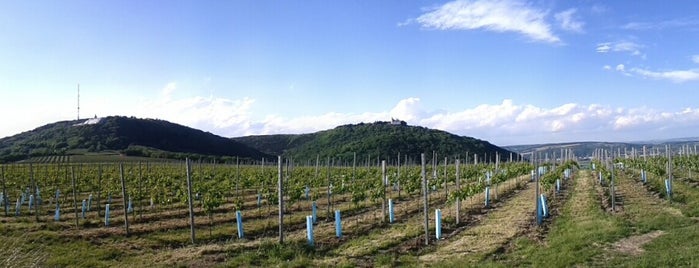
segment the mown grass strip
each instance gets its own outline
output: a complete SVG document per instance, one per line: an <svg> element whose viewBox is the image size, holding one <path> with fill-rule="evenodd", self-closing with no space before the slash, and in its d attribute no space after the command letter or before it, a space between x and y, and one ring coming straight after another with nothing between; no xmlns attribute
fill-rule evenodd
<svg viewBox="0 0 699 268"><path fill-rule="evenodd" d="M593 187L594 179L590 171L581 171L573 185L570 198L564 206L561 214L553 223L548 233L547 238L542 241L528 236L522 236L514 240L511 246L504 253L484 261L482 265L495 266L517 266L552 267L568 267L576 265L587 265L592 264L594 257L600 254L605 249L605 245L627 235L629 231L622 220L606 213L600 208L597 194Z"/></svg>

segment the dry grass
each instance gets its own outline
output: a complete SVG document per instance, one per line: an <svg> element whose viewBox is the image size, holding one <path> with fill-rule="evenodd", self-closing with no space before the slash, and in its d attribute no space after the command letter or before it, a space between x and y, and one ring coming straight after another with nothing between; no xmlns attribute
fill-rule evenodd
<svg viewBox="0 0 699 268"><path fill-rule="evenodd" d="M447 260L451 260L471 254L478 253L486 254L495 251L524 230L530 225L535 207L534 206L535 187L529 186L520 192L502 206L489 213L487 218L480 224L472 228L467 229L457 236L447 241L440 242L437 246L436 250L420 257L421 261L433 263Z"/></svg>
<svg viewBox="0 0 699 268"><path fill-rule="evenodd" d="M652 232L640 235L628 237L618 241L612 245L615 251L626 254L631 255L637 256L643 254L645 250L643 248L644 245L650 242L654 239L666 233L661 230L657 230Z"/></svg>
<svg viewBox="0 0 699 268"><path fill-rule="evenodd" d="M3 256L0 260L0 267L42 267L48 256L45 250L45 246L40 243L34 242L28 242L27 236L26 234L20 237L4 237L1 245L0 246L0 250Z"/></svg>

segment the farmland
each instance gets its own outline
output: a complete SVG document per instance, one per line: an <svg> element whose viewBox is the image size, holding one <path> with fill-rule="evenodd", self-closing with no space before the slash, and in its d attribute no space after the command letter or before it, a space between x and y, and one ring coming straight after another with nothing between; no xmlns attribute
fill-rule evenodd
<svg viewBox="0 0 699 268"><path fill-rule="evenodd" d="M224 163L186 162L42 162L2 165L3 196L7 197L1 215L0 228L5 235L0 262L5 266L215 266L481 266L600 266L619 265L640 266L679 265L691 266L697 262L693 254L699 245L696 239L686 239L699 235L696 225L699 194L693 174L697 172L696 157L687 155L672 158L674 179L672 198L668 198L662 187L668 158L654 157L650 159L597 157L594 170L579 170L574 161L550 161L478 163L464 159L458 163L453 159L430 156L420 159L397 158L380 161L351 161L328 158L298 165L289 159ZM546 197L547 216L537 223L538 192ZM440 237L436 237L436 209L441 212ZM309 242L307 223L310 219L314 238ZM336 212L341 214L341 234L337 231ZM280 214L283 218L282 243L280 239ZM279 209L281 178L283 209ZM648 173L644 184L641 172ZM190 219L189 200L193 213Z"/></svg>

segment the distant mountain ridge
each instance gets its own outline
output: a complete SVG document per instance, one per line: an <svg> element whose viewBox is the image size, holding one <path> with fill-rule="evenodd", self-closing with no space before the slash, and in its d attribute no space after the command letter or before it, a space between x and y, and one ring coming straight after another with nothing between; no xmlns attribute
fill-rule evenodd
<svg viewBox="0 0 699 268"><path fill-rule="evenodd" d="M257 159L273 156L261 152L233 140L199 130L162 120L152 119L140 119L132 117L112 116L111 117L64 121L48 124L35 129L12 136L0 139L0 161L15 161L35 156L75 154L88 152L115 151L130 155L171 158L179 158L198 155L238 157Z"/></svg>
<svg viewBox="0 0 699 268"><path fill-rule="evenodd" d="M224 138L211 133L162 120L117 116L109 117L62 121L45 125L13 136L0 139L0 162L12 162L37 157L59 155L88 155L94 153L107 153L160 158L181 159L185 157L229 160L233 157L257 160L283 155L292 158L296 161L314 160L318 157L349 159L356 154L359 159L395 159L399 154L415 162L419 162L420 154L425 153L430 160L434 151L439 158L448 157L452 159L456 157L472 159L475 153L480 161L494 161L496 153L500 155L502 160L517 159L517 154L482 140L452 134L444 131L409 125L401 121L351 124L313 133L292 135L262 135L233 138Z"/></svg>
<svg viewBox="0 0 699 268"><path fill-rule="evenodd" d="M467 154L472 160L473 154L477 154L481 161L486 160L494 161L497 152L504 161L511 156L516 159L518 155L511 151L501 148L483 140L455 135L444 131L415 126L410 126L402 122L376 122L344 125L332 129L306 134L272 135L259 135L234 138L235 140L269 154L283 154L302 161L312 159L330 157L338 157L344 159L351 159L355 153L362 158L369 156L374 158L393 159L399 154L418 160L421 153L427 153L431 159L433 150L440 156L459 157L465 158Z"/></svg>

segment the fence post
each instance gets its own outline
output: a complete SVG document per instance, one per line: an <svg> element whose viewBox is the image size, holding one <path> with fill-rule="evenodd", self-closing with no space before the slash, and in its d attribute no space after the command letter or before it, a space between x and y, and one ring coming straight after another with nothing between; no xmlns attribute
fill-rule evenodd
<svg viewBox="0 0 699 268"><path fill-rule="evenodd" d="M190 236L192 244L196 243L195 242L195 227L193 206L192 193L192 188L191 167L191 163L189 158L186 158L186 175L187 179L188 197L189 221L190 219Z"/></svg>
<svg viewBox="0 0 699 268"><path fill-rule="evenodd" d="M127 201L125 180L123 168L123 163L120 163L120 173L122 188L122 200L124 213L125 221L125 225L126 235L129 236L130 234L129 226L128 211ZM76 218L77 216L77 211L76 213ZM76 208L77 210L77 205Z"/></svg>
<svg viewBox="0 0 699 268"><path fill-rule="evenodd" d="M283 245L284 239L283 212L284 205L283 196L283 185L282 162L282 157L278 155L278 193L279 215L279 243Z"/></svg>
<svg viewBox="0 0 699 268"><path fill-rule="evenodd" d="M421 176L422 176L424 208L423 210L424 214L424 218L425 240L425 245L429 245L429 230L428 199L428 193L429 189L428 189L426 173L425 168L425 156L423 152L421 155Z"/></svg>

